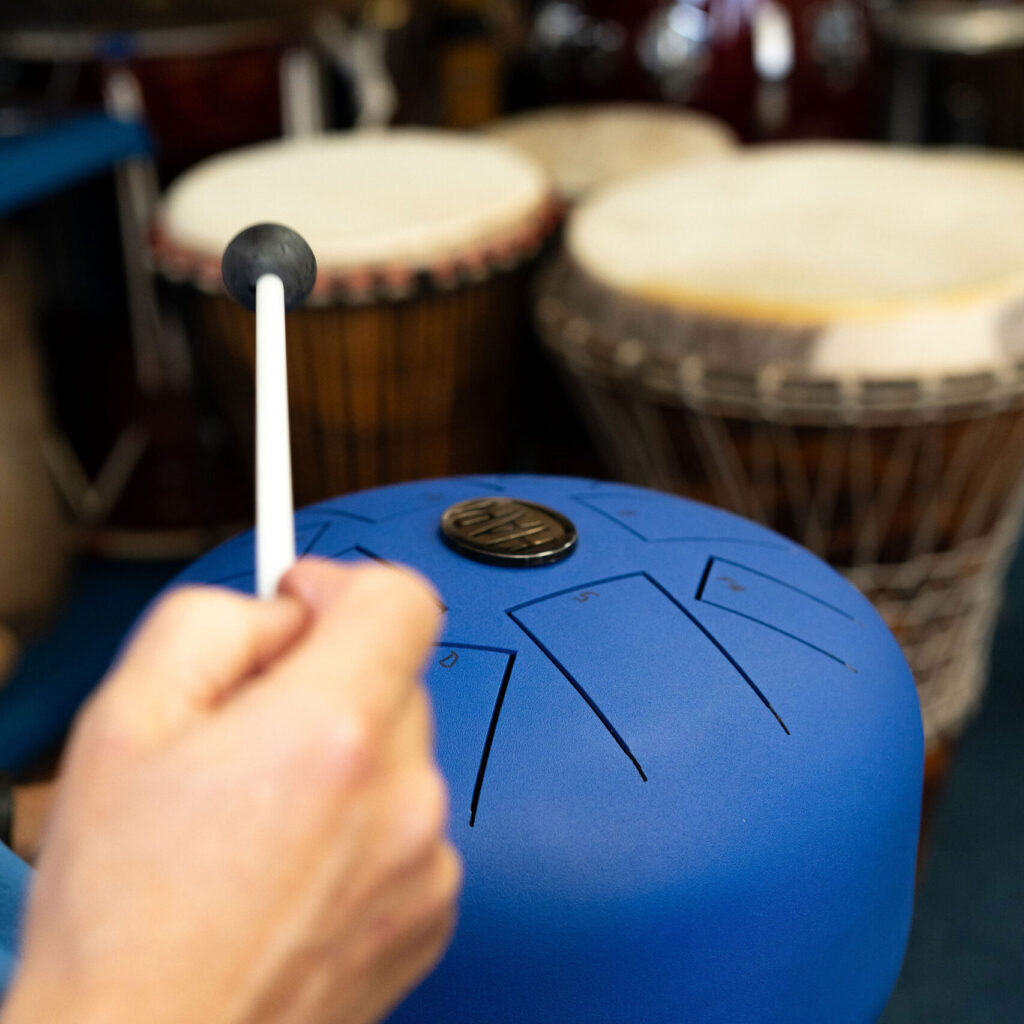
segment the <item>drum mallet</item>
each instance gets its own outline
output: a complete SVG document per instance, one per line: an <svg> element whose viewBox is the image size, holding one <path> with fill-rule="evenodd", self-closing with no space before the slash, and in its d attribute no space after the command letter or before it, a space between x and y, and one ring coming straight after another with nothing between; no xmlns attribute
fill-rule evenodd
<svg viewBox="0 0 1024 1024"><path fill-rule="evenodd" d="M262 597L275 596L280 578L296 559L291 463L285 332L285 312L302 305L314 286L317 270L315 256L306 241L292 229L276 224L258 224L241 231L226 248L222 260L222 276L228 292L239 304L256 313L256 556L257 594Z"/></svg>

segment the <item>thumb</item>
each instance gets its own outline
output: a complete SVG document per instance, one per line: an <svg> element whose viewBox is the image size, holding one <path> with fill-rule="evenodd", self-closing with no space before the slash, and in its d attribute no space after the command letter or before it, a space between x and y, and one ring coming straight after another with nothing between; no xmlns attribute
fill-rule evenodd
<svg viewBox="0 0 1024 1024"><path fill-rule="evenodd" d="M214 587L182 587L162 598L146 617L97 696L97 702L110 710L117 709L139 734L139 740L166 742L201 717L212 713L271 662L281 655L304 630L308 613L301 603L290 596L259 600Z"/></svg>

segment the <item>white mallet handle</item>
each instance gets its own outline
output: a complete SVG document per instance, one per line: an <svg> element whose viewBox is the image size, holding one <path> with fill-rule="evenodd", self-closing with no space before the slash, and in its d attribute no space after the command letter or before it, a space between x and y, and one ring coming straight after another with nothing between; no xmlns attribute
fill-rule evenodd
<svg viewBox="0 0 1024 1024"><path fill-rule="evenodd" d="M286 357L284 288L281 278L268 272L259 277L256 284L256 560L257 592L261 598L275 596L281 577L296 560Z"/></svg>

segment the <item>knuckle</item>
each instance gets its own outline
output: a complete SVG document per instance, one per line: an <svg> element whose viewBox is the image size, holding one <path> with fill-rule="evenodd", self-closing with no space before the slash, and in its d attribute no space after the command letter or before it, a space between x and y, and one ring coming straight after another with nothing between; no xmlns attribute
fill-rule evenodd
<svg viewBox="0 0 1024 1024"><path fill-rule="evenodd" d="M90 699L80 712L74 726L69 747L69 755L75 758L82 757L86 762L94 765L119 761L138 750L142 741L137 721L128 711L123 700L113 693L101 691Z"/></svg>
<svg viewBox="0 0 1024 1024"><path fill-rule="evenodd" d="M447 829L449 818L450 802L449 791L447 781L436 765L431 765L428 770L429 788L432 798L432 807L438 831L442 833Z"/></svg>
<svg viewBox="0 0 1024 1024"><path fill-rule="evenodd" d="M449 908L453 906L462 888L464 877L464 869L462 859L452 844L446 842L442 848L441 865L439 870L438 893L442 906Z"/></svg>
<svg viewBox="0 0 1024 1024"><path fill-rule="evenodd" d="M436 745L436 724L433 701L429 692L424 684L419 680L414 680L412 693L410 699L410 714L415 722L416 736L423 744L423 749L433 751Z"/></svg>
<svg viewBox="0 0 1024 1024"><path fill-rule="evenodd" d="M353 584L361 598L388 607L395 615L410 616L429 624L438 618L440 602L435 590L427 580L418 573L404 566L388 565L365 565L358 568Z"/></svg>
<svg viewBox="0 0 1024 1024"><path fill-rule="evenodd" d="M443 928L454 923L458 896L461 890L463 874L461 859L449 843L438 850L431 877L420 889L420 915L422 926L428 926L432 923Z"/></svg>
<svg viewBox="0 0 1024 1024"><path fill-rule="evenodd" d="M435 767L426 767L417 773L415 780L405 791L403 805L399 810L403 818L407 848L410 859L417 859L430 855L442 840L448 821L448 791L446 782Z"/></svg>
<svg viewBox="0 0 1024 1024"><path fill-rule="evenodd" d="M173 590L161 599L152 612L150 620L155 626L174 625L189 621L206 612L206 604L209 592L207 588L196 586L184 586Z"/></svg>
<svg viewBox="0 0 1024 1024"><path fill-rule="evenodd" d="M395 583L396 571L390 566L375 562L364 562L356 565L352 570L350 593L358 593L362 598L369 597L378 598L391 596Z"/></svg>
<svg viewBox="0 0 1024 1024"><path fill-rule="evenodd" d="M321 715L299 748L315 763L316 776L336 791L347 793L355 786L365 781L372 773L378 747L376 731L366 716L354 716L340 717L335 714L326 713Z"/></svg>
<svg viewBox="0 0 1024 1024"><path fill-rule="evenodd" d="M220 628L231 629L239 609L248 599L213 587L197 586L184 586L175 589L161 599L150 614L147 623L147 632L162 636L182 634L194 628L207 625L216 617Z"/></svg>
<svg viewBox="0 0 1024 1024"><path fill-rule="evenodd" d="M429 580L414 569L402 566L396 572L404 600L413 608L431 619L438 617L441 600L437 590Z"/></svg>
<svg viewBox="0 0 1024 1024"><path fill-rule="evenodd" d="M461 890L464 882L465 872L464 864L461 856L453 844L449 842L445 844L446 851L448 856L450 871L449 879L453 896L456 896Z"/></svg>

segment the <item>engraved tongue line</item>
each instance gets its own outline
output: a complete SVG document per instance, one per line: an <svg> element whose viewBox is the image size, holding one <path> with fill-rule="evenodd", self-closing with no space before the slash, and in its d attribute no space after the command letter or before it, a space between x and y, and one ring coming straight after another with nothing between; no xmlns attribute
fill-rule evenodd
<svg viewBox="0 0 1024 1024"><path fill-rule="evenodd" d="M623 580L637 578L645 579L658 591L702 633L723 656L773 716L786 734L790 736L790 730L770 702L751 677L706 626L692 613L665 587L646 571L642 570L583 583L538 597L506 610L506 614L530 637L580 693L635 765L646 782L646 777L638 762L610 722L572 676L530 631L515 614L523 609L560 596Z"/></svg>
<svg viewBox="0 0 1024 1024"><path fill-rule="evenodd" d="M506 614L527 636L571 685L590 708L622 751L633 765L643 782L647 782L648 778L640 762L627 743L603 711L587 691L569 670L525 623L517 614L522 609L572 591L566 590L543 596L506 610ZM628 578L624 576L611 579Z"/></svg>

